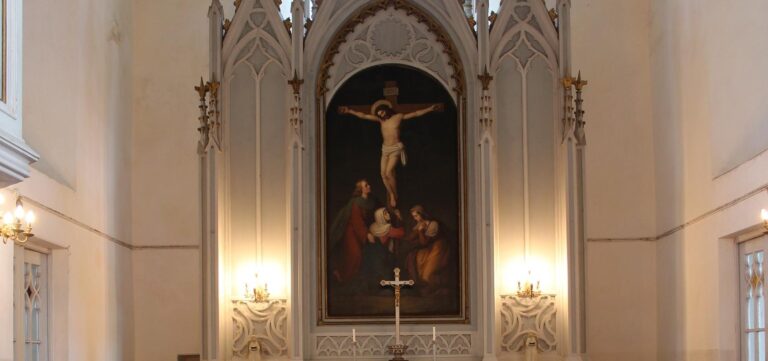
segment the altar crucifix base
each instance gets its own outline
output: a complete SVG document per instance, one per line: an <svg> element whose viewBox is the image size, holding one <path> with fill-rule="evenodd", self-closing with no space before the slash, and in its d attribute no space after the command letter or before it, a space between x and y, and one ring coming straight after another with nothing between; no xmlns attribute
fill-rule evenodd
<svg viewBox="0 0 768 361"><path fill-rule="evenodd" d="M407 359L403 358L403 356L406 352L409 346L405 345L399 344L397 345L392 345L388 346L388 349L390 353L394 356L394 358L389 360L390 361L407 361Z"/></svg>

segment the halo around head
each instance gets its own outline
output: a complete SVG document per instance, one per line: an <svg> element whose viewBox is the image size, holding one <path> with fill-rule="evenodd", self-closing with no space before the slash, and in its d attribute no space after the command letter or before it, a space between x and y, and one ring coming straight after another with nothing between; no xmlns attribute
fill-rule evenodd
<svg viewBox="0 0 768 361"><path fill-rule="evenodd" d="M384 99L383 99L376 101L371 107L371 109L370 114L375 115L376 115L375 112L378 107L382 105L386 105L390 108L394 108L393 107L392 103L388 100Z"/></svg>

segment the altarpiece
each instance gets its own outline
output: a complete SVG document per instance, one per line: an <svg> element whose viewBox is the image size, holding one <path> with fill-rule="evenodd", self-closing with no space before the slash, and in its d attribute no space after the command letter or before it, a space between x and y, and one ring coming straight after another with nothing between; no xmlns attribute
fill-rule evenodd
<svg viewBox="0 0 768 361"><path fill-rule="evenodd" d="M488 11L488 0L292 0L292 18L282 19L275 0L237 0L233 17L225 20L223 4L214 0L210 8L210 73L200 87L200 147L203 218L203 360L250 360L265 357L299 360L386 359L386 347L392 343L392 292L377 284L397 266L415 285L402 291L403 340L412 356L436 354L458 360L516 359L533 339L535 351L552 359L578 359L584 352L582 179L584 136L580 94L584 82L571 76L569 41L569 0L559 0L551 10L540 0L505 0L497 13ZM537 262L548 266L539 276L545 294L527 300L514 295L509 267ZM255 266L272 295L262 303L244 298L242 288Z"/></svg>

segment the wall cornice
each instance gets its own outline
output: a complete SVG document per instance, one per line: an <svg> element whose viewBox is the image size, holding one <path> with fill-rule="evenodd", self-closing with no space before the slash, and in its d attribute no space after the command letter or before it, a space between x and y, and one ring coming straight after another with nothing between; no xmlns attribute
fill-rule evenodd
<svg viewBox="0 0 768 361"><path fill-rule="evenodd" d="M22 181L30 175L30 165L39 159L39 155L27 145L24 141L13 136L4 131L0 130L0 189Z"/></svg>

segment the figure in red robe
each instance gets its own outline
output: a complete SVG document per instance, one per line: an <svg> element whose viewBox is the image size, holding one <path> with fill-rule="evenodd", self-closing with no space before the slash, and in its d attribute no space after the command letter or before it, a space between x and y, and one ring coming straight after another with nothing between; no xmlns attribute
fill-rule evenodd
<svg viewBox="0 0 768 361"><path fill-rule="evenodd" d="M331 226L329 236L329 249L332 253L331 260L331 271L335 280L341 283L349 282L358 276L362 262L362 250L369 237L368 227L373 221L374 200L370 197L371 189L370 185L365 179L357 181L352 197L345 207L340 210Z"/></svg>

